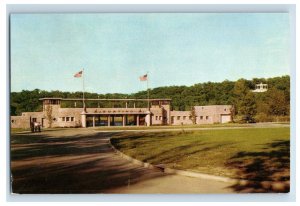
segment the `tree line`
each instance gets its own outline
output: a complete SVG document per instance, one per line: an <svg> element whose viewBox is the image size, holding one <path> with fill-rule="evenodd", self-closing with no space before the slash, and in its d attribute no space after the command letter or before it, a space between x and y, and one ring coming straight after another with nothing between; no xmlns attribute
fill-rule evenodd
<svg viewBox="0 0 300 206"><path fill-rule="evenodd" d="M240 79L236 81L210 82L200 83L190 86L175 86L159 87L150 89L150 98L172 98L172 110L191 111L193 106L202 105L233 105L232 113L234 117L234 121L244 121L248 122L259 121L289 121L290 103L290 78L287 74L286 76L267 78L253 78L252 80ZM75 98L82 98L82 92L47 91L36 89L31 91L25 90L18 92L11 92L10 101L10 115L19 115L23 112L42 111L42 105L39 99L46 97ZM85 93L85 98L116 99L120 98L123 99L128 98L147 99L147 91L141 91L133 94L109 93L110 94ZM87 102L87 107L120 107L124 103L116 102L102 102L100 103L96 102ZM252 92L258 83L264 83L268 84L268 91L261 93L256 93ZM75 103L66 101L61 103L63 107L81 107L83 102L79 101ZM146 107L146 102L138 102L136 107Z"/></svg>

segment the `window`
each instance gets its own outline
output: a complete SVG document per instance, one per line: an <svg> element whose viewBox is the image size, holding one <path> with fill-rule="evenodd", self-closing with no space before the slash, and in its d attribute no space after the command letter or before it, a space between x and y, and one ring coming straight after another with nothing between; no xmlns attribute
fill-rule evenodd
<svg viewBox="0 0 300 206"><path fill-rule="evenodd" d="M158 120L158 116L155 116L155 119Z"/></svg>
<svg viewBox="0 0 300 206"><path fill-rule="evenodd" d="M180 120L180 116L177 116L177 120Z"/></svg>
<svg viewBox="0 0 300 206"><path fill-rule="evenodd" d="M186 120L186 116L183 116L183 120Z"/></svg>
<svg viewBox="0 0 300 206"><path fill-rule="evenodd" d="M223 110L226 111L226 108Z"/></svg>
<svg viewBox="0 0 300 206"><path fill-rule="evenodd" d="M200 116L200 120L203 120L203 116Z"/></svg>
<svg viewBox="0 0 300 206"><path fill-rule="evenodd" d="M192 118L192 116L189 116L189 120L193 119Z"/></svg>
<svg viewBox="0 0 300 206"><path fill-rule="evenodd" d="M74 121L74 117L71 117L71 121L73 122Z"/></svg>
<svg viewBox="0 0 300 206"><path fill-rule="evenodd" d="M162 120L162 116L159 116L159 120Z"/></svg>
<svg viewBox="0 0 300 206"><path fill-rule="evenodd" d="M66 120L67 122L70 121L70 117L66 117Z"/></svg>
<svg viewBox="0 0 300 206"><path fill-rule="evenodd" d="M15 123L15 120L11 120L11 123Z"/></svg>
<svg viewBox="0 0 300 206"><path fill-rule="evenodd" d="M37 119L36 118L32 118L32 122L37 122Z"/></svg>
<svg viewBox="0 0 300 206"><path fill-rule="evenodd" d="M62 121L65 121L65 117L62 117Z"/></svg>
<svg viewBox="0 0 300 206"><path fill-rule="evenodd" d="M209 118L209 116L206 116L206 120L210 119Z"/></svg>
<svg viewBox="0 0 300 206"><path fill-rule="evenodd" d="M174 123L174 116L171 116L171 123Z"/></svg>

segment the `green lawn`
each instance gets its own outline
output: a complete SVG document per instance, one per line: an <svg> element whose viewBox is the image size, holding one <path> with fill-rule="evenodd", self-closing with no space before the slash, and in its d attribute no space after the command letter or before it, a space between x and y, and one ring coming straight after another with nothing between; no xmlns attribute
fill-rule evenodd
<svg viewBox="0 0 300 206"><path fill-rule="evenodd" d="M227 123L223 124L204 124L198 125L200 124L190 125L156 125L148 127L146 126L124 126L126 127L120 126L116 126L106 127L108 126L97 127L94 129L101 130L142 130L161 129L178 129L197 128L206 128L225 127L251 127L254 125L252 124L248 124L230 123Z"/></svg>
<svg viewBox="0 0 300 206"><path fill-rule="evenodd" d="M22 132L30 131L30 128L25 129L23 128L11 128L11 132L12 134Z"/></svg>
<svg viewBox="0 0 300 206"><path fill-rule="evenodd" d="M216 175L245 179L258 180L289 180L289 139L290 135L289 128L245 128L241 129L228 130L224 129L220 130L208 130L189 132L161 132L153 133L141 132L137 133L131 132L113 134L112 143L116 148L128 155L137 159L154 164L164 164L168 167L206 173Z"/></svg>

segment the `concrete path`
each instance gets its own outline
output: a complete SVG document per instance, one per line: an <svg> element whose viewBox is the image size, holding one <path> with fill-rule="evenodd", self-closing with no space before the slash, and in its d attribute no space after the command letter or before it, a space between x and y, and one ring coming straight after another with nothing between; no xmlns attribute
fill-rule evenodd
<svg viewBox="0 0 300 206"><path fill-rule="evenodd" d="M45 131L41 133L30 134L13 134L11 138L11 157L12 185L13 193L51 194L64 193L161 193L230 193L234 192L229 183L175 175L167 175L158 170L145 168L133 164L116 154L110 147L108 143L108 138L113 134L110 132L96 132L91 129L66 129L54 131Z"/></svg>

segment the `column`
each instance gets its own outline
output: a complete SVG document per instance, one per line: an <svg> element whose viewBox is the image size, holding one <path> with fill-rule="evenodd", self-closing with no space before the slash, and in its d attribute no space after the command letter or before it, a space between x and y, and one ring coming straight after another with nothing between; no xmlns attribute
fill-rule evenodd
<svg viewBox="0 0 300 206"><path fill-rule="evenodd" d="M128 108L128 103L126 101L126 108Z"/></svg>
<svg viewBox="0 0 300 206"><path fill-rule="evenodd" d="M81 114L81 123L83 128L86 128L86 113L83 111Z"/></svg>
<svg viewBox="0 0 300 206"><path fill-rule="evenodd" d="M140 115L137 115L136 121L136 125L139 126L139 121L140 123L139 116Z"/></svg>
<svg viewBox="0 0 300 206"><path fill-rule="evenodd" d="M135 103L134 101L133 105L135 109L136 108Z"/></svg>
<svg viewBox="0 0 300 206"><path fill-rule="evenodd" d="M150 126L151 122L150 117L151 119L151 112L149 111L148 110L145 118L146 124L146 126Z"/></svg>
<svg viewBox="0 0 300 206"><path fill-rule="evenodd" d="M125 126L125 117L126 116L122 115L122 119L123 127Z"/></svg>
<svg viewBox="0 0 300 206"><path fill-rule="evenodd" d="M108 127L110 127L110 115L108 115L107 119L108 123Z"/></svg>
<svg viewBox="0 0 300 206"><path fill-rule="evenodd" d="M93 127L95 127L95 115L93 115Z"/></svg>

